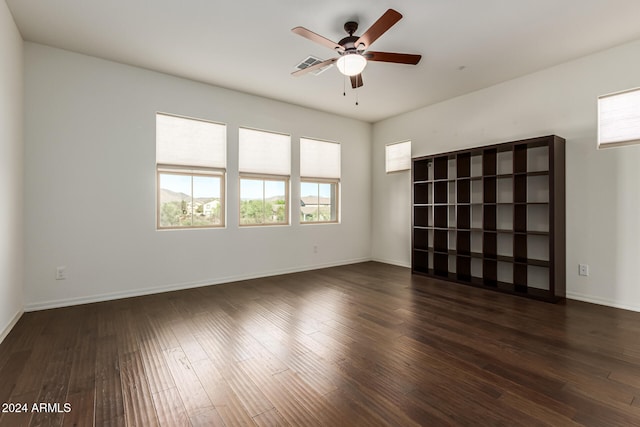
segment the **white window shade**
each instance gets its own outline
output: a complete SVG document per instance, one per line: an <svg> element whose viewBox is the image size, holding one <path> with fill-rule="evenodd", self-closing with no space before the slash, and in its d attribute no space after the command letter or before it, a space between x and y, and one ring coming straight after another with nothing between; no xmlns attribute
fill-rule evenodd
<svg viewBox="0 0 640 427"><path fill-rule="evenodd" d="M239 172L289 176L291 168L291 149L290 136L286 135L244 128L239 128Z"/></svg>
<svg viewBox="0 0 640 427"><path fill-rule="evenodd" d="M405 142L389 144L385 146L386 171L387 173L411 169L411 141L407 141Z"/></svg>
<svg viewBox="0 0 640 427"><path fill-rule="evenodd" d="M616 146L640 143L640 88L601 96L598 99L598 147Z"/></svg>
<svg viewBox="0 0 640 427"><path fill-rule="evenodd" d="M300 140L300 173L302 177L313 178L318 178L339 179L341 175L341 159L340 144L338 143L302 138Z"/></svg>
<svg viewBox="0 0 640 427"><path fill-rule="evenodd" d="M156 163L161 164L202 167L226 168L226 126L222 124L157 113L156 118Z"/></svg>

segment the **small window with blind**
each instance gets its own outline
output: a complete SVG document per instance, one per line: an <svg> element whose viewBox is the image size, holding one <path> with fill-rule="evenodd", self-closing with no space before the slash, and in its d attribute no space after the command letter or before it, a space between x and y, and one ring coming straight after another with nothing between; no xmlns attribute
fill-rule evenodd
<svg viewBox="0 0 640 427"><path fill-rule="evenodd" d="M244 226L275 225L289 225L289 185L291 166L291 139L289 135L246 128L239 128L239 164L240 188L239 225Z"/></svg>
<svg viewBox="0 0 640 427"><path fill-rule="evenodd" d="M339 219L339 189L341 173L341 147L339 143L310 139L301 137L300 144L300 167L301 181L300 222L305 224L318 223L337 223Z"/></svg>
<svg viewBox="0 0 640 427"><path fill-rule="evenodd" d="M633 89L609 94L598 97L598 148L614 147L635 144L640 144L640 88Z"/></svg>
<svg viewBox="0 0 640 427"><path fill-rule="evenodd" d="M411 170L411 141L388 144L385 147L385 167L386 173L389 173L407 170Z"/></svg>
<svg viewBox="0 0 640 427"><path fill-rule="evenodd" d="M224 227L225 199L224 194L226 166L226 125L218 123L166 114L156 113L156 160L157 182L157 229L172 229Z"/></svg>

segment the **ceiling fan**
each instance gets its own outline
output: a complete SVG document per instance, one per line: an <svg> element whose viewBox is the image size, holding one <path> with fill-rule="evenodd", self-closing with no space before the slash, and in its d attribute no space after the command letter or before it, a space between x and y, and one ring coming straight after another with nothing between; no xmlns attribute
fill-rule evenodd
<svg viewBox="0 0 640 427"><path fill-rule="evenodd" d="M358 26L357 22L349 21L344 24L344 29L349 35L336 43L320 35L300 26L293 28L292 32L331 49L337 52L341 56L323 61L292 73L293 76L299 76L335 63L342 74L349 76L354 89L363 86L361 74L369 61L385 62L415 65L420 61L422 55L398 53L369 51L371 44L400 20L403 15L392 9L388 9L362 36L355 36Z"/></svg>

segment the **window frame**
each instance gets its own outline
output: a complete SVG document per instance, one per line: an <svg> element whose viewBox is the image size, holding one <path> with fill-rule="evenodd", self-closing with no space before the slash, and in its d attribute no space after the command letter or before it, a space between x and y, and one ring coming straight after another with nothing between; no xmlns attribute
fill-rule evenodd
<svg viewBox="0 0 640 427"><path fill-rule="evenodd" d="M179 230L217 228L226 228L226 190L227 146L228 142L227 131L227 124L205 119L164 112L157 110L155 114L156 130L156 222L156 230ZM210 177L214 176L220 178L220 224L193 225L193 209L191 213L191 226L161 226L161 196L160 177L164 174L170 174L191 177L191 197L193 206L193 178L197 176ZM194 165L189 162L182 162L179 156L173 164L170 158L166 158L166 146L161 145L162 158L159 162L159 140L164 141L165 136L158 133L158 116L189 121L198 122L213 125L224 129L223 139L215 138L211 142L224 152L212 161L213 165ZM213 153L221 154L214 149ZM189 144L190 148L193 148L193 144Z"/></svg>
<svg viewBox="0 0 640 427"><path fill-rule="evenodd" d="M239 227L250 227L273 226L286 226L290 225L290 176L282 175L261 174L253 173L239 173L238 184L238 223ZM264 188L264 181L279 182L284 182L285 186L285 203L284 207L285 215L285 222L279 222L247 223L242 223L242 214L241 212L243 199L242 196L242 179L247 180L258 180L263 181L263 193L262 195L263 207L266 202Z"/></svg>
<svg viewBox="0 0 640 427"><path fill-rule="evenodd" d="M226 177L226 169L214 168L192 167L161 164L156 164L156 226L157 230L176 230L197 229L220 228L226 227L226 210L225 199ZM220 224L198 225L193 225L194 212L191 209L191 221L192 225L186 226L161 226L161 188L160 183L161 175L171 175L191 177L191 199L193 204L193 178L197 176L204 177L216 177L220 179Z"/></svg>
<svg viewBox="0 0 640 427"><path fill-rule="evenodd" d="M291 134L281 132L242 126L238 127L238 223L239 227L272 226L286 226L291 224L290 205L291 160L292 140ZM284 182L285 186L285 222L243 223L241 213L242 201L242 179L249 180L263 180L263 204L265 204L265 185L264 181L279 182ZM243 131L250 135L255 133L264 134L267 139L275 137L275 138L286 137L286 153L288 157L288 162L279 164L286 167L286 170L279 170L279 172L286 172L286 174L274 173L272 169L266 168L267 172L259 170L262 168L256 168L256 164L249 161L249 167L246 163L243 165L242 153L247 149L243 147L246 141L249 147L255 141L250 138L246 140L243 139ZM248 153L253 153L253 151L248 151Z"/></svg>
<svg viewBox="0 0 640 427"><path fill-rule="evenodd" d="M318 184L318 199L320 198L319 189L320 184L333 184L335 189L335 220L328 220L320 221L322 220L311 221L303 220L302 206L300 206L300 225L317 224L335 224L340 223L340 180L336 178L315 178L305 177L300 179L301 189L303 183L312 184ZM301 201L304 195L300 194ZM318 213L320 208L318 205ZM317 218L320 218L319 213Z"/></svg>
<svg viewBox="0 0 640 427"><path fill-rule="evenodd" d="M307 221L303 220L302 206L299 204L300 214L299 216L301 225L318 224L339 224L341 220L340 201L342 166L342 144L339 142L310 137L300 137L299 141L300 145L299 159L300 161L300 189L302 192L302 183L318 184L318 192L319 190L319 185L327 183L334 184L335 192L335 220L323 221ZM306 141L313 143L334 144L338 146L338 158L337 169L333 172L327 173L326 169L318 168L317 164L310 166L310 169L326 176L320 177L308 175L304 175L303 165L306 164L303 160L303 156L306 151L303 148L303 143ZM303 194L300 194L300 201L302 201ZM337 163L329 163L329 166L335 165ZM330 162L336 160L329 157ZM335 172L339 176L333 176Z"/></svg>

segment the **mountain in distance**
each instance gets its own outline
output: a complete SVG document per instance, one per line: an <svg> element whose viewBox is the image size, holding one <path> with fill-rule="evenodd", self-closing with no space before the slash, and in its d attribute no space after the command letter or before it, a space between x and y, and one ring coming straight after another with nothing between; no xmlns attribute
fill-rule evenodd
<svg viewBox="0 0 640 427"><path fill-rule="evenodd" d="M167 189L161 188L160 195L162 202L167 203L184 201L189 202L191 201L191 196L181 192L177 192ZM218 199L213 197L209 197L207 198L195 198L195 201L203 204L213 200Z"/></svg>
<svg viewBox="0 0 640 427"><path fill-rule="evenodd" d="M165 188L161 188L160 195L162 201L166 203L175 202L187 201L188 203L191 199L191 196L181 192L176 192ZM279 195L277 196L273 196L265 199L266 202L274 202L278 200L283 200L285 196L283 195ZM211 198L196 198L195 201L197 202L206 203L212 200L216 200L218 198L209 197ZM244 200L253 200L251 199L241 199Z"/></svg>

